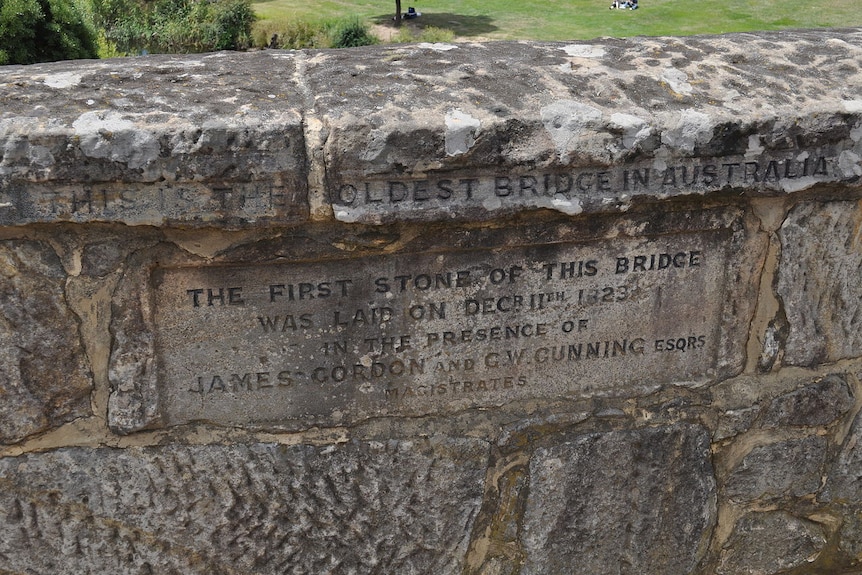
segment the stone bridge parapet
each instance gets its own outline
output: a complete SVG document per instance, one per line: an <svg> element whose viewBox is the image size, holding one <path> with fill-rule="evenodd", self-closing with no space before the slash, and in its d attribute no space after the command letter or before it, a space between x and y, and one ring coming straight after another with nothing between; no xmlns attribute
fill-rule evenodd
<svg viewBox="0 0 862 575"><path fill-rule="evenodd" d="M413 574L846 574L862 572L862 101L862 29L824 29L672 38L598 39L587 42L523 42L391 45L332 51L266 51L67 62L0 69L0 573Z"/></svg>

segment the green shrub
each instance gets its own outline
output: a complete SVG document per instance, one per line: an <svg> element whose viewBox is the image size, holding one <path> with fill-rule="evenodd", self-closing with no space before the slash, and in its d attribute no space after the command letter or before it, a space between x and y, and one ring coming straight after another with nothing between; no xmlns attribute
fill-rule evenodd
<svg viewBox="0 0 862 575"><path fill-rule="evenodd" d="M248 48L251 44L251 29L256 18L250 1L244 0L221 0L223 1L206 5L213 7L209 41L214 43L215 49L220 50L230 49L234 50Z"/></svg>
<svg viewBox="0 0 862 575"><path fill-rule="evenodd" d="M430 26L429 27L423 28L419 37L419 41L433 43L445 43L452 42L455 37L453 30Z"/></svg>
<svg viewBox="0 0 862 575"><path fill-rule="evenodd" d="M380 41L370 32L368 25L356 18L349 20L337 23L331 33L332 45L333 48L343 48L356 47L376 44Z"/></svg>
<svg viewBox="0 0 862 575"><path fill-rule="evenodd" d="M139 53L144 51L158 53L177 53L202 52L226 49L243 49L252 45L251 32L255 17L250 0L93 0L96 22L104 28L106 40L122 53Z"/></svg>
<svg viewBox="0 0 862 575"><path fill-rule="evenodd" d="M392 42L397 43L430 42L428 43L452 42L455 36L453 30L430 26L424 28L414 29L407 27L401 27L397 35L393 37Z"/></svg>
<svg viewBox="0 0 862 575"><path fill-rule="evenodd" d="M0 0L0 60L0 64L27 64L60 60L97 57L97 43L95 31L71 0Z"/></svg>
<svg viewBox="0 0 862 575"><path fill-rule="evenodd" d="M332 46L324 24L292 19L285 19L276 21L270 20L260 22L254 26L254 46L287 49L327 48Z"/></svg>
<svg viewBox="0 0 862 575"><path fill-rule="evenodd" d="M124 54L117 49L116 45L107 38L104 30L100 30L97 37L98 55L99 58L109 58L122 57Z"/></svg>
<svg viewBox="0 0 862 575"><path fill-rule="evenodd" d="M393 43L411 43L416 42L417 37L413 29L409 27L403 25L397 28L397 33L389 39Z"/></svg>
<svg viewBox="0 0 862 575"><path fill-rule="evenodd" d="M274 20L268 20L260 22L254 26L254 45L258 47L266 47L288 49L332 48L345 48L376 44L380 41L370 31L369 26L358 19L354 18L349 20L335 20L324 22L312 22L294 19Z"/></svg>

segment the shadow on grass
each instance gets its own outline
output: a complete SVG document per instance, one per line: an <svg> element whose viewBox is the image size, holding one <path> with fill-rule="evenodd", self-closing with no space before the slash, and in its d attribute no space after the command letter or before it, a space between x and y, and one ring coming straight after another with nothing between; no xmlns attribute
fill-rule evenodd
<svg viewBox="0 0 862 575"><path fill-rule="evenodd" d="M457 37L481 36L498 30L498 26L492 25L493 19L485 15L466 15L450 13L426 13L419 9L422 15L414 19L404 20L402 25L408 25L415 28L422 28L433 27L451 30ZM394 13L376 16L371 19L376 25L387 26L397 29L393 20Z"/></svg>

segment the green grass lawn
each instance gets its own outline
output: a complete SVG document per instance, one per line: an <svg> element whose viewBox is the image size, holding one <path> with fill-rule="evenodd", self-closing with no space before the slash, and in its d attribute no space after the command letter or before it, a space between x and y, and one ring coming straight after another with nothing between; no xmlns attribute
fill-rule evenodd
<svg viewBox="0 0 862 575"><path fill-rule="evenodd" d="M640 0L640 10L609 10L610 0L402 0L402 10L412 5L423 15L407 24L412 27L434 27L451 30L458 39L512 40L517 39L551 40L588 39L602 36L683 35L792 28L862 26L862 0ZM321 22L355 17L370 24L390 26L395 5L393 0L260 0L253 3L260 20L259 26L269 27L292 20Z"/></svg>

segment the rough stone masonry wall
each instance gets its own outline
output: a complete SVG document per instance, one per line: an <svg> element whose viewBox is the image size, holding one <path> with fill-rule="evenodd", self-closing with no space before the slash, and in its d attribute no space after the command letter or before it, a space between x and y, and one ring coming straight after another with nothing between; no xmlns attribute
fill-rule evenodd
<svg viewBox="0 0 862 575"><path fill-rule="evenodd" d="M421 44L319 52L264 52L59 63L0 70L0 573L621 574L862 574L862 30L824 30L682 38L602 39L579 43Z"/></svg>

